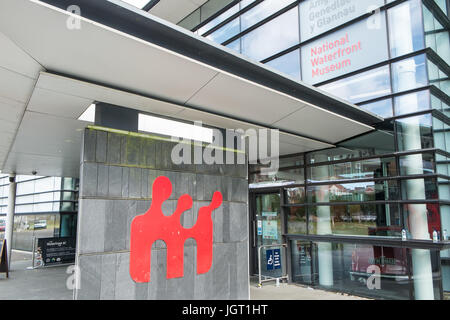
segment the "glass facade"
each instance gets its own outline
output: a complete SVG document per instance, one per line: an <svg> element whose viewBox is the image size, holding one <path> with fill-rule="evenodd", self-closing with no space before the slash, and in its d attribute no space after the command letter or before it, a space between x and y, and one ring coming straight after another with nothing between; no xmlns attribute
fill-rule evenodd
<svg viewBox="0 0 450 320"><path fill-rule="evenodd" d="M238 1L216 13L209 24L200 23L190 29L207 38L221 44L292 78L313 85L385 118L371 133L338 143L335 148L280 158L280 170L269 175L262 175L258 166L250 167L250 193L280 194L280 231L290 250L290 274L293 281L380 298L407 299L443 299L450 291L450 250L416 249L405 246L383 245L377 241L400 240L404 229L408 240L431 240L435 231L440 241L450 229L449 150L450 61L449 18L446 0L352 0L337 2L311 0L295 1L266 0L262 1ZM367 283L373 272L379 272L380 289L375 290ZM319 242L316 237L328 238Z"/></svg>
<svg viewBox="0 0 450 320"><path fill-rule="evenodd" d="M14 224L12 248L22 250L31 251L33 238L60 237L75 236L78 206L78 179L54 177L17 176L16 205ZM5 220L7 211L9 187L9 180L8 176L0 175L0 240L4 237Z"/></svg>

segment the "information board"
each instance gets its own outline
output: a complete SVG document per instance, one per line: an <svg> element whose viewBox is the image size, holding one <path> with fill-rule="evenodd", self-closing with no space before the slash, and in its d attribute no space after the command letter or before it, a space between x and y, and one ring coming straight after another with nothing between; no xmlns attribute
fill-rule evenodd
<svg viewBox="0 0 450 320"><path fill-rule="evenodd" d="M368 19L365 19L313 41L309 43L301 48L302 70L302 80L309 84L316 84L363 68L386 60L388 59L388 53L386 23L380 23L377 27L373 27L368 23ZM381 21L384 21L384 12L380 12Z"/></svg>
<svg viewBox="0 0 450 320"><path fill-rule="evenodd" d="M349 21L357 17L372 11L380 6L384 5L384 0L305 0L300 3L301 40L304 41L332 29Z"/></svg>
<svg viewBox="0 0 450 320"><path fill-rule="evenodd" d="M274 268L274 261L273 250L266 250L266 269L269 270L273 270Z"/></svg>
<svg viewBox="0 0 450 320"><path fill-rule="evenodd" d="M75 262L75 250L76 242L75 238L71 237L65 237L61 238L42 238L38 239L38 243L37 252L41 255L44 266L60 264L73 263Z"/></svg>
<svg viewBox="0 0 450 320"><path fill-rule="evenodd" d="M7 246L6 239L2 239L4 240L0 241L0 273L6 273L6 276L8 279L9 275L8 261L7 254Z"/></svg>
<svg viewBox="0 0 450 320"><path fill-rule="evenodd" d="M277 240L278 238L278 222L276 221L263 221L263 239L273 240Z"/></svg>
<svg viewBox="0 0 450 320"><path fill-rule="evenodd" d="M281 267L281 250L279 249L274 249L273 252L273 265L274 269L280 269Z"/></svg>

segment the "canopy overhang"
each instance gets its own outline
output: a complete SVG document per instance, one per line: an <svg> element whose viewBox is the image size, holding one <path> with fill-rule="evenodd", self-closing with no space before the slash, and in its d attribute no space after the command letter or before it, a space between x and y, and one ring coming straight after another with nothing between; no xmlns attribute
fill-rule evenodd
<svg viewBox="0 0 450 320"><path fill-rule="evenodd" d="M88 123L77 120L92 102L100 101L177 119L202 122L208 125L229 129L268 128L280 129L280 150L282 154L298 153L332 147L338 142L374 129L370 125L384 120L355 106L281 74L258 63L254 63L227 49L117 0L75 1L1 0L0 5L0 144L0 170L25 175L37 170L38 175L79 176L81 132ZM64 9L75 4L80 6L82 17L74 15ZM68 21L74 18L81 19L80 29L68 28Z"/></svg>

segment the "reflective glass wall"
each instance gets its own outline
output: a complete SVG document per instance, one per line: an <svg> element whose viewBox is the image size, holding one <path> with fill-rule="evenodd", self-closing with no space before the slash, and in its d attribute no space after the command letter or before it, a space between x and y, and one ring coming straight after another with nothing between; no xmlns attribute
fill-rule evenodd
<svg viewBox="0 0 450 320"><path fill-rule="evenodd" d="M54 177L22 176L17 176L16 207L14 222L14 231L12 247L15 249L31 251L33 237L40 238L66 236L76 236L76 216L78 209L78 179ZM7 210L9 187L9 181L8 176L0 175L0 238L4 238L5 221Z"/></svg>
<svg viewBox="0 0 450 320"><path fill-rule="evenodd" d="M360 292L379 297L428 299L441 298L450 290L450 258L447 250L388 249L375 244L378 238L400 240L404 229L408 240L431 240L435 232L440 242L450 230L449 156L450 54L448 0L350 0L341 2L309 0L257 0L253 1L233 1L210 17L189 29L250 59L258 61L296 81L302 81L359 106L386 119L374 132L339 143L337 148L281 158L279 171L263 176L256 165L250 169L250 188L259 192L280 192L286 229L282 231L291 244L293 279L303 283L324 283L335 289L356 288L363 268L354 266L356 259L377 261L383 257L394 263L382 270L382 283L387 289L376 292L364 289ZM336 237L336 241L316 242L311 239L318 236ZM354 237L354 244L344 244L337 241L337 237ZM358 243L361 236L372 240L372 245ZM421 274L425 274L426 282L420 283ZM317 274L322 268L322 282ZM326 265L332 269L323 271Z"/></svg>

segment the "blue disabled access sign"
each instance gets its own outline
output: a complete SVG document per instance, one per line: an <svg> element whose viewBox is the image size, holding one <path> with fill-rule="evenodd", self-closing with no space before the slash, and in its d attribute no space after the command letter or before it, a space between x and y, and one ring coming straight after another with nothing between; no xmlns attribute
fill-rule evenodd
<svg viewBox="0 0 450 320"><path fill-rule="evenodd" d="M266 266L267 270L281 269L281 251L280 249L276 249L274 250L266 250Z"/></svg>
<svg viewBox="0 0 450 320"><path fill-rule="evenodd" d="M280 269L281 267L281 250L279 249L275 249L273 253L274 257L274 260L273 265L274 269Z"/></svg>

